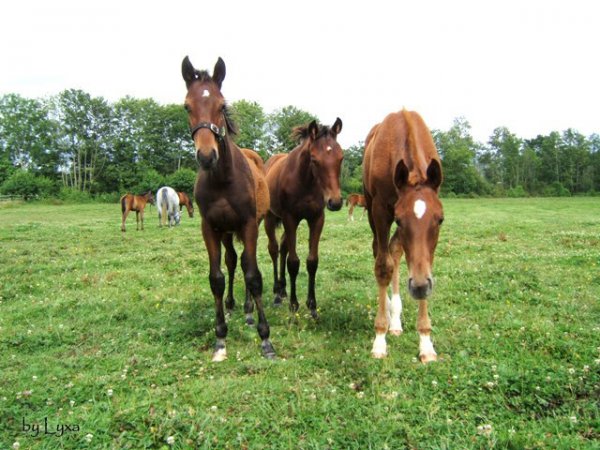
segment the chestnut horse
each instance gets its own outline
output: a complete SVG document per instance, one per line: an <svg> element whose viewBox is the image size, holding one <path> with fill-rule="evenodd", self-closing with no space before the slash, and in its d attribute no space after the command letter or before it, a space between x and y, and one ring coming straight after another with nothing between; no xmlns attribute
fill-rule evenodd
<svg viewBox="0 0 600 450"><path fill-rule="evenodd" d="M364 196L356 193L351 193L353 194L349 194L346 200L346 206L350 205L348 213L348 221L354 221L353 213L355 206L363 207L363 212L361 218L363 217L366 210L366 204Z"/></svg>
<svg viewBox="0 0 600 450"><path fill-rule="evenodd" d="M220 89L226 73L225 63L219 57L211 77L207 71L197 71L186 56L182 63L182 73L187 89L185 104L199 168L194 191L194 195L202 218L202 233L208 254L210 267L209 280L216 306L216 343L212 361L222 361L227 357L226 344L227 326L224 313L223 296L225 288L225 279L221 269L221 243L225 248L225 259L231 283L237 263L237 257L233 245L233 234L237 236L243 244L244 250L241 256L241 264L244 274L247 293L255 300L258 313L258 333L262 341L262 354L269 359L275 358L275 351L269 339L270 331L262 303L262 277L257 264L256 253L259 222L269 209L269 196L266 182L256 163L248 159L230 137L236 131ZM233 297L230 303L233 308Z"/></svg>
<svg viewBox="0 0 600 450"><path fill-rule="evenodd" d="M265 219L265 228L269 241L268 249L273 263L275 304L279 305L287 297L285 273L286 261L291 283L290 308L292 312L298 311L298 302L296 292L296 280L299 269L299 260L296 250L296 234L299 223L304 219L309 223L309 253L306 263L309 279L307 305L313 317L317 318L317 304L315 294L315 277L318 266L318 246L325 219L324 208L334 211L339 210L343 203L340 190L340 175L343 152L336 139L342 128L342 122L338 117L332 127L319 125L314 120L307 126L295 128L295 136L301 139L301 143L288 154L276 154L267 161L265 168L271 199L271 208ZM279 223L283 223L284 231L278 247L275 231ZM278 275L278 251L280 258L280 270Z"/></svg>
<svg viewBox="0 0 600 450"><path fill-rule="evenodd" d="M189 217L192 218L194 213L193 204L190 200L189 196L184 192L177 192L177 193L179 200L179 207L180 211L182 210L183 206L185 206L187 210Z"/></svg>
<svg viewBox="0 0 600 450"><path fill-rule="evenodd" d="M369 221L373 234L373 252L375 259L375 275L378 286L378 309L375 321L376 336L372 347L372 357L381 358L387 356L386 333L398 335L402 332L401 316L402 306L399 290L399 263L401 256L405 253L408 269L408 289L412 297L418 300L417 330L420 337L419 352L420 360L425 363L436 360L437 356L430 337L431 325L427 310L427 299L433 288L432 266L440 228L444 215L438 193L442 178L442 170L440 160L430 132L421 117L415 112L403 111L390 114L381 123L373 127L367 138L363 162L363 181ZM390 241L390 228L394 221L398 225ZM392 299L387 296L387 289L391 281Z"/></svg>
<svg viewBox="0 0 600 450"><path fill-rule="evenodd" d="M130 211L136 211L136 230L139 230L140 219L141 221L141 230L144 230L144 210L147 203L154 204L154 198L152 192L149 191L142 195L136 195L129 193L123 195L120 199L122 214L122 220L121 231L124 232L126 231L125 225L126 219Z"/></svg>

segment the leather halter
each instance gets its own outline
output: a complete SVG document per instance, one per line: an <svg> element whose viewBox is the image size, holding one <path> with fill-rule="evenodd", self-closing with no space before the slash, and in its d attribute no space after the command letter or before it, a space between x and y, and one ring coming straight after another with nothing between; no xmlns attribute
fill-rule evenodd
<svg viewBox="0 0 600 450"><path fill-rule="evenodd" d="M201 122L190 130L192 139L197 131L203 128L207 128L213 133L220 142L224 140L226 133L226 128L224 127L220 128L212 122Z"/></svg>

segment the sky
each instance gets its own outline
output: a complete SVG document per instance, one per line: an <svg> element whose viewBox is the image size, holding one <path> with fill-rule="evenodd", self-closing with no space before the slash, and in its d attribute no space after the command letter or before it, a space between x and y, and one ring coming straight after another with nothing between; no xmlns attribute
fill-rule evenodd
<svg viewBox="0 0 600 450"><path fill-rule="evenodd" d="M229 103L243 99L259 103L267 113L290 104L309 112L330 126L340 116L344 127L337 140L345 147L363 142L370 129L389 113L405 108L419 112L430 128L448 130L458 116L470 122L472 136L485 144L496 127L504 126L523 139L572 127L585 135L600 133L600 2L592 0L411 1L397 0L338 1L178 0L163 2L128 0L77 1L63 0L20 0L0 3L0 95L16 93L28 98L48 97L74 87L112 102L124 97L152 98L162 104L184 104L185 85L181 75L181 61L187 54L196 68L212 71L218 57L223 57L228 71L221 90Z"/></svg>

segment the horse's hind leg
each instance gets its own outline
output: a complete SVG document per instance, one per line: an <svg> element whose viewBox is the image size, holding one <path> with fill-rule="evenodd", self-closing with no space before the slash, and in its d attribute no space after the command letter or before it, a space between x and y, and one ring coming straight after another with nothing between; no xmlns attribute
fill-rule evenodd
<svg viewBox="0 0 600 450"><path fill-rule="evenodd" d="M397 336L401 334L403 330L401 322L402 307L402 303L399 290L399 263L403 253L403 250L398 236L398 232L396 232L391 239L389 246L394 265L391 284L392 290L392 297L388 304L388 309L390 318L389 333Z"/></svg>
<svg viewBox="0 0 600 450"><path fill-rule="evenodd" d="M136 231L139 231L140 213L139 211L136 211Z"/></svg>
<svg viewBox="0 0 600 450"><path fill-rule="evenodd" d="M128 208L123 212L122 216L122 220L121 231L124 232L126 231L126 225L125 227L126 219L130 211Z"/></svg>
<svg viewBox="0 0 600 450"><path fill-rule="evenodd" d="M242 238L244 243L244 250L242 254L242 268L244 272L246 287L255 302L258 315L258 320L257 331L262 341L261 346L262 352L264 357L270 359L275 358L275 351L269 339L270 335L270 329L264 311L262 300L262 292L263 288L262 281L262 276L258 267L256 256L256 245L258 234L258 227L255 221L251 221L245 226L242 234Z"/></svg>
<svg viewBox="0 0 600 450"><path fill-rule="evenodd" d="M228 272L228 285L227 296L225 301L225 305L228 313L232 312L235 306L235 302L233 290L235 271L237 264L237 255L233 243L233 234L225 234L223 237L223 242L225 249L225 262Z"/></svg>
<svg viewBox="0 0 600 450"><path fill-rule="evenodd" d="M315 290L315 280L318 267L318 248L320 237L324 224L324 215L322 215L309 223L309 254L306 262L307 270L309 277L307 304L313 318L318 318L316 297Z"/></svg>
<svg viewBox="0 0 600 450"><path fill-rule="evenodd" d="M274 304L277 306L281 305L282 299L280 296L280 286L278 272L278 258L279 246L277 242L276 233L277 220L272 213L268 213L264 220L264 226L266 234L268 238L268 250L272 261L273 271L273 284Z"/></svg>

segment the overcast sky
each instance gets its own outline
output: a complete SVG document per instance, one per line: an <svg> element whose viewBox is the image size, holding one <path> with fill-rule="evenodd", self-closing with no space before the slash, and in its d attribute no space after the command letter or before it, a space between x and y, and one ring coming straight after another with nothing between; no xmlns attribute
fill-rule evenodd
<svg viewBox="0 0 600 450"><path fill-rule="evenodd" d="M258 102L268 112L290 104L317 115L327 125L340 116L344 125L339 139L344 147L363 141L371 127L389 113L405 107L420 112L430 127L447 130L455 117L464 116L472 126L472 136L485 143L496 126L507 126L511 131L524 138L572 127L586 135L600 131L600 2L592 0L410 1L379 0L355 1L172 0L167 2L57 0L43 1L18 0L0 3L0 95L13 92L31 98L53 95L73 87L114 102L127 95L138 98L153 98L162 104L184 102L185 86L181 76L181 61L187 54L196 68L212 70L218 56L223 58L228 69L222 92L230 103L242 99Z"/></svg>

